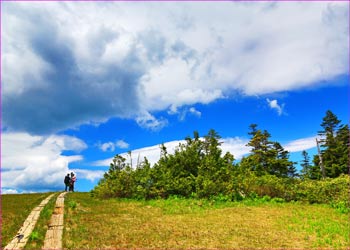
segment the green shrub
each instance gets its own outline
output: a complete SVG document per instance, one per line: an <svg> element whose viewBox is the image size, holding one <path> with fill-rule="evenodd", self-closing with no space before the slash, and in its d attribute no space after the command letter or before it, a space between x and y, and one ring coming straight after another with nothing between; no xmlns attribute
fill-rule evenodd
<svg viewBox="0 0 350 250"><path fill-rule="evenodd" d="M341 175L340 177L333 179L329 178L322 180L307 180L301 181L296 185L295 190L295 196L297 200L304 201L311 203L328 203L326 204L341 202L348 202L349 198L350 176L345 175Z"/></svg>
<svg viewBox="0 0 350 250"><path fill-rule="evenodd" d="M238 175L233 181L234 193L232 194L233 200L242 200L246 198L253 199L253 200L263 196L266 202L269 196L272 200L276 198L275 202L279 199L286 201L298 201L310 203L341 204L349 204L349 198L350 176L346 175L342 175L337 178L329 178L322 180L318 180L304 179L306 180L287 178L282 178L271 175L267 175L257 176L252 173L246 173L242 176Z"/></svg>

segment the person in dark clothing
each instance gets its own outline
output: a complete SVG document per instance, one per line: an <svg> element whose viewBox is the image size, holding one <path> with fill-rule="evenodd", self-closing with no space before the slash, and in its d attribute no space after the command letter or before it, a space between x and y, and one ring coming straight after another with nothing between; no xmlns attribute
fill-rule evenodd
<svg viewBox="0 0 350 250"><path fill-rule="evenodd" d="M71 180L69 173L65 176L64 181L65 187L65 191L68 191L67 188L70 188L70 184Z"/></svg>

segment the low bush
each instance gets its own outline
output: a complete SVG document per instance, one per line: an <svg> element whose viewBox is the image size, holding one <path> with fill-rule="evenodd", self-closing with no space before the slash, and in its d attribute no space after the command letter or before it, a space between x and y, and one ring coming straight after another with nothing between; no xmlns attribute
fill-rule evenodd
<svg viewBox="0 0 350 250"><path fill-rule="evenodd" d="M288 201L298 201L310 203L342 204L341 206L349 207L350 176L346 175L342 175L337 178L329 178L322 180L317 180L305 179L305 180L289 178L282 178L271 175L256 176L251 173L244 177L239 176L235 179L234 184L235 187L233 196L235 200L241 200L245 198L249 198L253 199L257 197L262 197L279 198Z"/></svg>
<svg viewBox="0 0 350 250"><path fill-rule="evenodd" d="M340 177L331 179L332 178L328 178L323 180L308 180L300 181L294 188L294 195L296 200L305 201L311 203L325 203L329 204L332 203L345 202L349 207L349 194L350 180L350 176L346 175L341 175Z"/></svg>

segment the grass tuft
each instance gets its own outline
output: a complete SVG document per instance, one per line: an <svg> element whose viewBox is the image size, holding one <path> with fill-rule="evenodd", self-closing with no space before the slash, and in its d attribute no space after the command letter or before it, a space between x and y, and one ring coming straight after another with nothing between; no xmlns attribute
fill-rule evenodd
<svg viewBox="0 0 350 250"><path fill-rule="evenodd" d="M29 236L29 240L32 241L36 241L40 239L41 238L39 232L35 231L33 231Z"/></svg>

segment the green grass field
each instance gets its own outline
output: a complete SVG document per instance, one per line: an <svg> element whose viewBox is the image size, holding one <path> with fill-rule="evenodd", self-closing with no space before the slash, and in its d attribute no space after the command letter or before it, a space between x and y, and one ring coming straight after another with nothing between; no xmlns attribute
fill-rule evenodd
<svg viewBox="0 0 350 250"><path fill-rule="evenodd" d="M197 249L250 248L268 249L275 248L296 248L300 249L321 248L341 249L349 246L349 237L350 231L349 214L340 212L326 205L312 205L296 203L283 203L260 200L252 201L248 200L240 202L227 202L173 198L166 200L139 201L110 199L111 200L98 200L90 197L90 193L70 193L66 195L65 206L65 223L63 239L63 246L68 249L149 248ZM50 194L2 195L2 248L13 238L31 210ZM26 248L35 249L42 246L42 242L53 207L55 199L52 199L42 212L40 219Z"/></svg>
<svg viewBox="0 0 350 250"><path fill-rule="evenodd" d="M169 200L137 201L110 199L112 200L99 200L91 198L89 193L70 193L66 196L65 207L65 226L63 240L63 246L68 249L125 248L186 248L221 248L305 248L344 248L349 246L349 215L341 213L326 205L311 205L295 203L285 203L257 201L231 202L220 202L174 198Z"/></svg>

